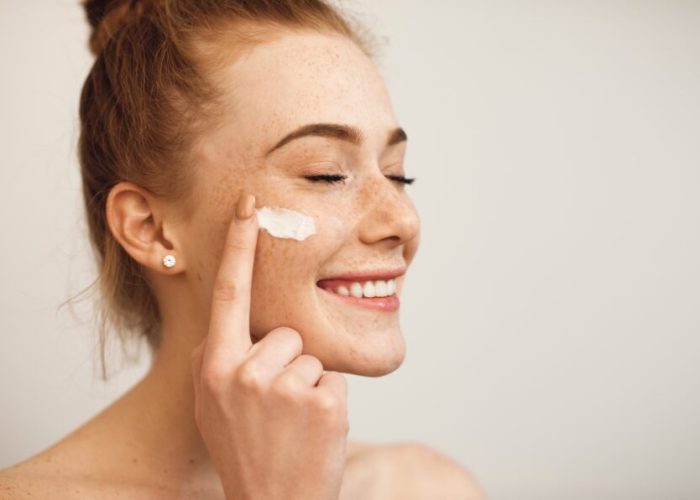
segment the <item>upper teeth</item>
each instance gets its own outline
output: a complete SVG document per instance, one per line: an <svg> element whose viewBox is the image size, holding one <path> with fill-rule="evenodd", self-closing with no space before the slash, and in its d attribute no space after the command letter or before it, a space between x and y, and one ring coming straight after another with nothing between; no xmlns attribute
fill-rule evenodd
<svg viewBox="0 0 700 500"><path fill-rule="evenodd" d="M356 298L365 297L369 298L374 297L383 297L393 295L396 290L396 279L390 279L388 280L382 280L368 281L363 284L359 282L352 282L349 286L339 285L336 290L339 295L358 297Z"/></svg>

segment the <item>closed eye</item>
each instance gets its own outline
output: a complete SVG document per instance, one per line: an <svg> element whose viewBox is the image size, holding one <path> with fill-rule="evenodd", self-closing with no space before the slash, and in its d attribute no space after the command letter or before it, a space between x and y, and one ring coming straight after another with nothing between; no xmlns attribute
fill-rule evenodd
<svg viewBox="0 0 700 500"><path fill-rule="evenodd" d="M306 176L305 178L313 182L326 182L331 183L344 182L347 176L335 174L320 174L318 175Z"/></svg>
<svg viewBox="0 0 700 500"><path fill-rule="evenodd" d="M388 178L398 181L404 184L411 184L417 179L413 178L407 178L403 176L399 176L389 175Z"/></svg>
<svg viewBox="0 0 700 500"><path fill-rule="evenodd" d="M347 176L336 174L321 174L319 175L306 176L306 180L307 179L313 182L324 182L333 183L344 182ZM403 176L393 175L388 175L387 178L400 182L404 184L411 184L417 179L413 178L407 178Z"/></svg>

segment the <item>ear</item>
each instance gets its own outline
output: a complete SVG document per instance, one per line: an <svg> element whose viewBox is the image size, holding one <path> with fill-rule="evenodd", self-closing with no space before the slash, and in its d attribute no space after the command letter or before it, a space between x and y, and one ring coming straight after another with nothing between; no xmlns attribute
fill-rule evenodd
<svg viewBox="0 0 700 500"><path fill-rule="evenodd" d="M177 274L185 269L186 265L182 246L178 245L177 234L168 230L175 222L168 219L169 214L165 213L163 204L147 191L130 182L123 181L112 187L106 202L106 214L107 224L113 235L125 250L135 261L156 272L167 274ZM174 267L169 268L163 265L163 258L167 255L172 255L176 257L176 263Z"/></svg>

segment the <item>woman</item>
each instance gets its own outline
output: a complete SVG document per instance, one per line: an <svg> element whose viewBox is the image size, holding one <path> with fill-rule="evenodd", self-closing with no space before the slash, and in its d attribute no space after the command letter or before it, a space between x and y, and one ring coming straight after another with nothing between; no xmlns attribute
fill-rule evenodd
<svg viewBox="0 0 700 500"><path fill-rule="evenodd" d="M2 472L0 486L1 498L195 498L260 499L483 498L475 482L459 464L427 446L408 443L381 446L349 441L344 373L379 377L398 368L404 359L404 343L399 326L398 297L419 241L419 218L406 190L403 164L407 136L397 123L385 86L371 58L371 44L331 7L318 0L166 0L158 2L90 1L84 3L93 32L89 43L96 59L81 93L80 163L90 235L102 270L99 279L104 309L101 340L108 322L119 332L144 334L155 358L148 374L124 396L50 448ZM261 228L261 207L290 209L313 220L314 233L303 238L280 237Z"/></svg>

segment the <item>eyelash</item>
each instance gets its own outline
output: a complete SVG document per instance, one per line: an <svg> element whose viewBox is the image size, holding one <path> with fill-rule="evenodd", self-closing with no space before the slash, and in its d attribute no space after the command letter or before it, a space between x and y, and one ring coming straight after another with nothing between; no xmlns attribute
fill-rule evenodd
<svg viewBox="0 0 700 500"><path fill-rule="evenodd" d="M342 182L348 177L343 175L331 175L321 174L319 175L306 176L305 177L313 182L327 182L332 184L335 183ZM395 180L404 184L412 184L417 178L407 178L403 176L389 175L388 178Z"/></svg>

